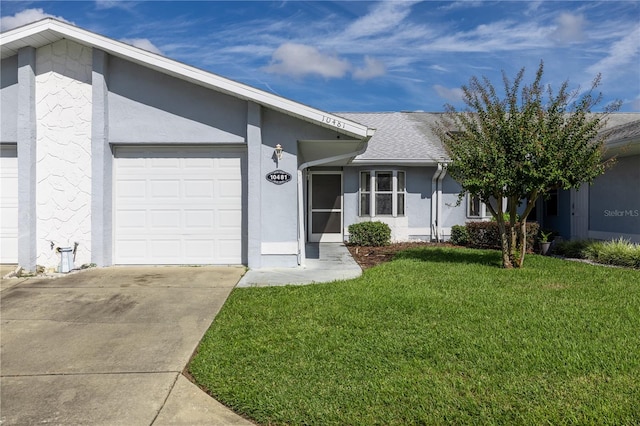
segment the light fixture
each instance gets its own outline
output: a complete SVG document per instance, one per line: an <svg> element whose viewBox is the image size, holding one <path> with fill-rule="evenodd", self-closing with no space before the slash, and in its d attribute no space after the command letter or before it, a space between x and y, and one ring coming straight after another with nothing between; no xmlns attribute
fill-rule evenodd
<svg viewBox="0 0 640 426"><path fill-rule="evenodd" d="M283 149L281 145L282 144L277 144L274 151L277 159L280 160L282 160L282 155Z"/></svg>

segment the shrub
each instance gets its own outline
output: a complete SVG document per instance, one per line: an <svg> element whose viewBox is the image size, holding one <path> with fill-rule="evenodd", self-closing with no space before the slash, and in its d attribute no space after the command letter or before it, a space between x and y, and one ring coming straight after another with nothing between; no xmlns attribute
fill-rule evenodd
<svg viewBox="0 0 640 426"><path fill-rule="evenodd" d="M635 268L640 268L640 245L629 242L631 241L621 239L605 242L599 241L589 243L587 247L583 250L587 259L600 263L619 266Z"/></svg>
<svg viewBox="0 0 640 426"><path fill-rule="evenodd" d="M500 235L497 222L491 222L466 222L466 228L468 235L468 246L476 248L501 249L500 239ZM539 230L539 224L536 222L527 222L526 226L527 234L527 252L533 252Z"/></svg>
<svg viewBox="0 0 640 426"><path fill-rule="evenodd" d="M586 258L585 250L592 242L588 240L576 240L572 241L566 241L554 242L553 251L555 254L566 257L573 258L582 259Z"/></svg>
<svg viewBox="0 0 640 426"><path fill-rule="evenodd" d="M451 236L450 241L452 244L464 246L468 244L469 237L466 226L460 225L454 225L451 229Z"/></svg>
<svg viewBox="0 0 640 426"><path fill-rule="evenodd" d="M373 222L364 222L352 224L348 226L349 236L349 242L352 244L364 246L381 246L390 244L391 230L387 224L379 221Z"/></svg>

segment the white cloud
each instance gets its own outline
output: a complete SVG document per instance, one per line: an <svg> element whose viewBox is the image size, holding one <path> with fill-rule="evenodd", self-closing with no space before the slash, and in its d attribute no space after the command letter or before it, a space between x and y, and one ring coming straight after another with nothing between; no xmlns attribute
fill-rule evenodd
<svg viewBox="0 0 640 426"><path fill-rule="evenodd" d="M562 13L556 20L557 27L550 35L551 38L557 42L562 44L566 44L584 41L585 39L584 28L587 23L585 17L582 15L575 15L568 13Z"/></svg>
<svg viewBox="0 0 640 426"><path fill-rule="evenodd" d="M463 98L463 92L461 88L456 88L450 89L440 85L434 85L433 87L436 92L440 97L449 102L454 103L460 102Z"/></svg>
<svg viewBox="0 0 640 426"><path fill-rule="evenodd" d="M6 31L15 28L50 17L66 22L71 23L60 16L55 16L44 12L44 10L40 8L36 9L26 9L17 13L12 16L7 16L0 18L0 31Z"/></svg>
<svg viewBox="0 0 640 426"><path fill-rule="evenodd" d="M428 68L430 69L441 72L448 72L448 70L446 68L436 64L437 65L432 65Z"/></svg>
<svg viewBox="0 0 640 426"><path fill-rule="evenodd" d="M377 4L370 13L358 19L348 26L344 33L347 38L355 38L368 37L377 34L388 32L397 27L411 12L411 6L416 2L406 1L387 1Z"/></svg>
<svg viewBox="0 0 640 426"><path fill-rule="evenodd" d="M364 67L358 68L354 70L353 75L354 78L362 80L365 80L381 76L386 74L386 69L384 64L380 61L374 58L368 57L370 56L365 56L364 60L365 62Z"/></svg>
<svg viewBox="0 0 640 426"><path fill-rule="evenodd" d="M587 68L587 73L594 74L601 73L606 77L609 73L613 74L624 65L631 63L637 66L638 62L638 57L640 53L640 43L637 41L640 40L640 25L637 25L635 29L621 39L613 43L608 49L609 54L601 60Z"/></svg>
<svg viewBox="0 0 640 426"><path fill-rule="evenodd" d="M118 8L126 10L131 10L135 6L135 2L119 0L96 0L95 3L97 9L103 9Z"/></svg>
<svg viewBox="0 0 640 426"><path fill-rule="evenodd" d="M154 53L158 54L163 55L163 52L158 48L149 40L145 38L134 38L130 39L121 39L122 42L126 43L138 48Z"/></svg>
<svg viewBox="0 0 640 426"><path fill-rule="evenodd" d="M271 64L264 69L268 72L279 74L286 75L298 78L310 75L316 75L327 78L340 78L344 76L350 68L349 62L336 56L320 52L317 48L306 45L294 43L284 43L273 52Z"/></svg>

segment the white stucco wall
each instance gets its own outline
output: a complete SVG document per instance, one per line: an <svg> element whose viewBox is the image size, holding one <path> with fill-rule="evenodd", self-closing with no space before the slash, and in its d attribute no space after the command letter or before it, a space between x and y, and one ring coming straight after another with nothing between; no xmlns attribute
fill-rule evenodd
<svg viewBox="0 0 640 426"><path fill-rule="evenodd" d="M37 216L37 264L49 268L58 266L61 256L51 248L51 242L60 247L73 247L75 241L79 243L75 262L76 266L90 262L91 234L91 115L92 89L91 85L92 49L67 40L62 40L36 50L36 115L37 119L36 190Z"/></svg>

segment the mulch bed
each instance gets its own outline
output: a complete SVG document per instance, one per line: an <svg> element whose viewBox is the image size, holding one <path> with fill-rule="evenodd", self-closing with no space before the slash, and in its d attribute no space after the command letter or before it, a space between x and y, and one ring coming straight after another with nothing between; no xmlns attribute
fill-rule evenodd
<svg viewBox="0 0 640 426"><path fill-rule="evenodd" d="M361 246L347 244L347 247L353 257L363 270L392 260L397 252L408 249L424 247L447 246L451 248L452 244L442 243L416 242L402 242L398 243L394 243L386 246L377 247Z"/></svg>

